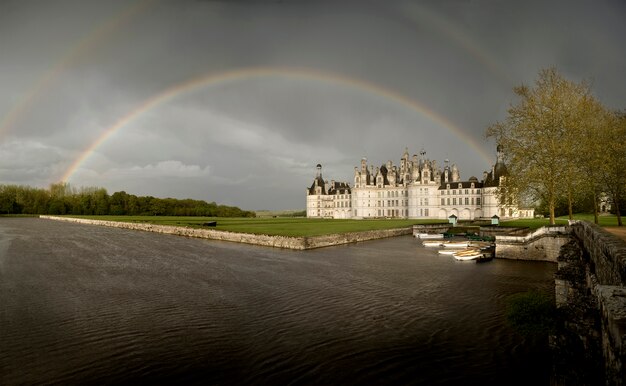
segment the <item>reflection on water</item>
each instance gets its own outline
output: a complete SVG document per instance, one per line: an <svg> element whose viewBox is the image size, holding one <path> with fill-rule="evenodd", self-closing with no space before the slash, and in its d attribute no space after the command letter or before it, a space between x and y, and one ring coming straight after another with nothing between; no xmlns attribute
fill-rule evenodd
<svg viewBox="0 0 626 386"><path fill-rule="evenodd" d="M280 384L549 384L548 342L523 340L507 327L502 320L505 296L535 287L552 293L555 266L551 264L494 260L488 263L460 262L422 247L410 236L307 251L292 251L33 219L4 219L0 219L0 318L0 384L61 383L105 383Z"/></svg>

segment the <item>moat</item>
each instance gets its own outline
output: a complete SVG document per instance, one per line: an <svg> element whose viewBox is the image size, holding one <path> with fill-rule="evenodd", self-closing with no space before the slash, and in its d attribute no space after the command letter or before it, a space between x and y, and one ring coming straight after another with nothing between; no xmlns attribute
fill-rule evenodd
<svg viewBox="0 0 626 386"><path fill-rule="evenodd" d="M487 263L459 262L420 246L411 235L306 251L287 250L29 218L0 218L0 384L65 383L306 384L482 384L549 384L551 367L546 339L524 339L509 328L503 319L506 296L534 288L553 294L555 263L496 260Z"/></svg>

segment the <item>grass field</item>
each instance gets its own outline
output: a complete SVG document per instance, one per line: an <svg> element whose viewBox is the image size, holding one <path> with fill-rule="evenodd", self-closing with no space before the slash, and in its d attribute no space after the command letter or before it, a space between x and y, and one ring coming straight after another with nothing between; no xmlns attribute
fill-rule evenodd
<svg viewBox="0 0 626 386"><path fill-rule="evenodd" d="M358 220L343 220L281 217L273 218L229 218L169 216L70 216L73 217L112 221L135 222L202 228L208 228L201 224L215 220L218 225L214 229L234 232L245 233L290 236L315 236L351 232L409 227L415 224L448 223L444 220L424 220L416 219L412 220L392 219ZM506 227L527 227L531 229L536 229L543 226L549 225L549 219L520 219L522 220L504 221L499 225ZM616 216L600 216L600 226L617 226ZM583 214L577 214L574 218L593 222L593 215ZM567 225L567 216L557 218L557 225Z"/></svg>
<svg viewBox="0 0 626 386"><path fill-rule="evenodd" d="M532 229L536 229L540 227L549 225L549 219L545 218L538 219L524 219L508 221L502 221L500 226L528 227ZM603 215L599 217L599 226L604 227L610 227L617 226L617 217L614 215ZM588 221L593 223L594 219L593 214L585 214L581 213L574 215L574 219ZM556 217L556 225L567 225L568 221L568 216Z"/></svg>
<svg viewBox="0 0 626 386"><path fill-rule="evenodd" d="M316 236L330 234L386 229L409 227L415 224L440 223L445 222L441 220L404 220L398 219L388 220L384 219L374 220L342 220L299 218L222 218L198 217L151 216L69 216L72 217L111 221L134 222L150 223L155 224L193 227L245 233L290 236ZM217 221L217 227L206 227L201 224L211 221Z"/></svg>

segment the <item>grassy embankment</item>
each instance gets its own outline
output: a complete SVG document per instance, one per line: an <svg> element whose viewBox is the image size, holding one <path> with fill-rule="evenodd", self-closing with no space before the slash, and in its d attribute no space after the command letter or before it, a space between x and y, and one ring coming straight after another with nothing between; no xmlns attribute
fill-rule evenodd
<svg viewBox="0 0 626 386"><path fill-rule="evenodd" d="M135 222L209 229L245 233L290 236L294 237L303 236L316 236L341 233L410 227L415 224L442 223L442 220L403 220L399 219L387 220L342 220L299 218L222 218L198 217L151 216L68 216L71 217L111 221ZM217 221L217 227L206 227L201 224L212 221Z"/></svg>

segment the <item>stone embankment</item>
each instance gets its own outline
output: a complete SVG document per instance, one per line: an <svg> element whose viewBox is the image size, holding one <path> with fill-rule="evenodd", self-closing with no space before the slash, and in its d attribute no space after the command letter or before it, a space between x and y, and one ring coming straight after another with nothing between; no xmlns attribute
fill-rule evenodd
<svg viewBox="0 0 626 386"><path fill-rule="evenodd" d="M447 232L451 226L449 223L438 223L434 224L419 224L413 225L413 235L421 233L435 234L439 234Z"/></svg>
<svg viewBox="0 0 626 386"><path fill-rule="evenodd" d="M281 248L300 250L311 249L357 242L412 234L412 228L403 228L346 233L307 237L293 237L242 233L223 231L212 229L204 229L144 223L135 223L75 218L69 217L47 216L43 215L39 218L93 225L105 226L175 235L182 236L243 243Z"/></svg>
<svg viewBox="0 0 626 386"><path fill-rule="evenodd" d="M556 335L552 337L552 344L557 353L555 363L556 377L553 381L553 385L586 384L626 385L626 243L596 225L586 222L571 222L572 238L563 248L558 260L558 270L555 276L556 303L564 322ZM559 363L564 363L564 369L559 371Z"/></svg>
<svg viewBox="0 0 626 386"><path fill-rule="evenodd" d="M569 227L563 226L551 226L540 228L525 235L496 235L496 257L503 258L521 260L531 260L557 262L561 247L569 241L570 237L570 231Z"/></svg>

